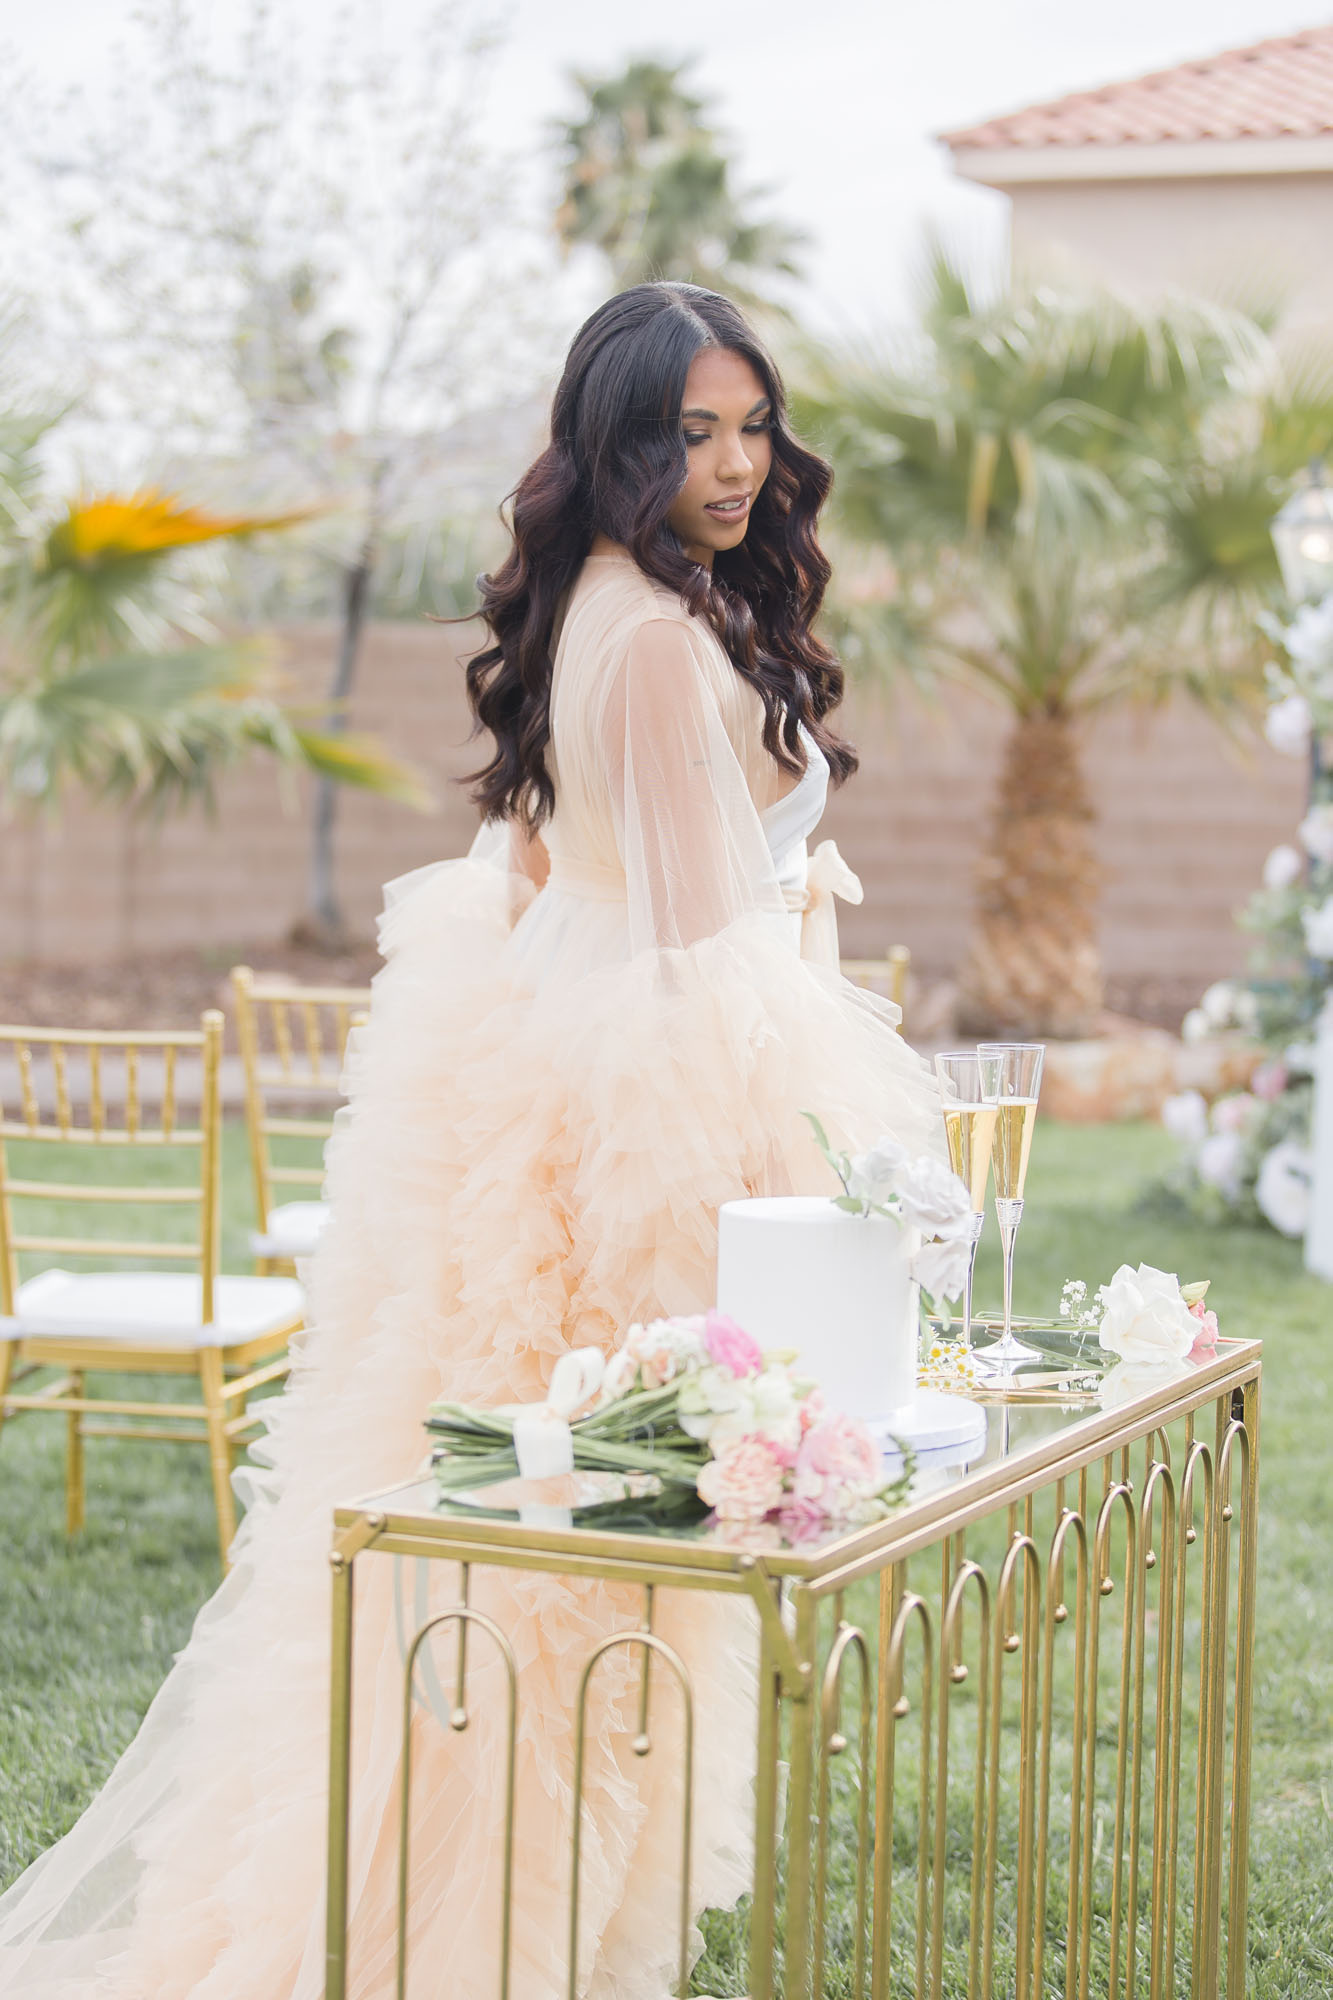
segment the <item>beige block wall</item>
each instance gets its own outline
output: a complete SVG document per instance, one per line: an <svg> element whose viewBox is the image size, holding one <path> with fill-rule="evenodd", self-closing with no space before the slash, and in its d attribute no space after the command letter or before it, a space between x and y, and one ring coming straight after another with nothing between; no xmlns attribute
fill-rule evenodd
<svg viewBox="0 0 1333 2000"><path fill-rule="evenodd" d="M0 827L0 957L80 964L179 946L230 947L279 941L303 906L307 848L303 786L286 812L277 774L257 757L226 779L215 819L196 811L157 828L132 827L120 816L71 802L59 822ZM1241 761L1206 720L1183 707L1148 717L1111 717L1092 728L1085 746L1108 874L1101 925L1109 972L1121 978L1204 982L1239 968L1245 951L1231 918L1256 881L1266 851L1290 835L1301 810L1302 766L1263 750ZM889 703L859 695L849 701L844 724L862 750L862 772L831 804L825 826L865 881L865 904L842 914L845 951L877 955L892 940L908 943L923 974L946 975L957 965L969 925L970 883L1005 725L1001 712L953 689L934 710L907 696ZM429 769L437 783L440 807L428 818L373 799L342 795L338 871L350 921L369 933L386 878L466 847L476 820L463 792L450 782L473 760L454 635L437 628L392 624L372 627L354 709L355 726L373 729ZM313 625L284 635L296 682L318 683L332 654L332 629Z"/></svg>
<svg viewBox="0 0 1333 2000"><path fill-rule="evenodd" d="M1015 264L1047 262L1052 252L1120 287L1149 294L1176 287L1243 302L1285 301L1282 339L1297 346L1333 327L1333 173L1022 183L1004 188L1012 203L1012 242Z"/></svg>

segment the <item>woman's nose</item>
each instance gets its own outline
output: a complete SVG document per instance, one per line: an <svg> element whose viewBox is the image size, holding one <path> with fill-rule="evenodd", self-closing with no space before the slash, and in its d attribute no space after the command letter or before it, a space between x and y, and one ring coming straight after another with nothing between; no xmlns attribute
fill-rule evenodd
<svg viewBox="0 0 1333 2000"><path fill-rule="evenodd" d="M738 434L724 442L723 457L718 473L722 478L736 479L748 478L752 470L752 464L742 436Z"/></svg>

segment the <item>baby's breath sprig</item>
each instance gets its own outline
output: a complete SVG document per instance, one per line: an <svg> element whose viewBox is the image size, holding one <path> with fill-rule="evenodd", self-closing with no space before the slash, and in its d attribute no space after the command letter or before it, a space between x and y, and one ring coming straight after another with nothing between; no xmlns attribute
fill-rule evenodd
<svg viewBox="0 0 1333 2000"><path fill-rule="evenodd" d="M1088 1287L1084 1281L1072 1278L1066 1281L1061 1293L1060 1317L1069 1321L1082 1332L1097 1326L1102 1317L1102 1310L1104 1287L1099 1287L1093 1296L1091 1306L1087 1305Z"/></svg>

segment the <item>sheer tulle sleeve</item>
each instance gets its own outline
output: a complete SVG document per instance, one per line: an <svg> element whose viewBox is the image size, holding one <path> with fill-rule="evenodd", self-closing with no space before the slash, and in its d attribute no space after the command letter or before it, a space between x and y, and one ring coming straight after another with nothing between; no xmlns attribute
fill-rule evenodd
<svg viewBox="0 0 1333 2000"><path fill-rule="evenodd" d="M631 951L684 948L720 934L743 918L767 914L785 923L785 907L760 819L726 729L716 691L686 624L661 617L643 622L632 635L622 670L611 685L604 718L606 752L617 841L626 875Z"/></svg>

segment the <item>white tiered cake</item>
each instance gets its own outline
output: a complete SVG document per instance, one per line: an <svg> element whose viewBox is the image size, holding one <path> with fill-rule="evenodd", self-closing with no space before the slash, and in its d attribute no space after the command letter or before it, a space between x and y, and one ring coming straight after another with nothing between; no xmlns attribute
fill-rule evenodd
<svg viewBox="0 0 1333 2000"><path fill-rule="evenodd" d="M920 1446L955 1444L984 1431L984 1414L974 1403L917 1389L919 1330L917 1289L909 1267L921 1238L889 1216L851 1214L824 1197L751 1197L726 1203L719 1210L717 1306L753 1336L762 1348L792 1351L823 1390L828 1407L854 1415L880 1436L906 1438Z"/></svg>

